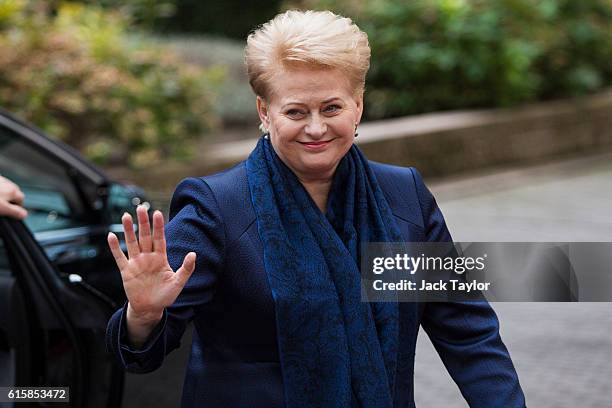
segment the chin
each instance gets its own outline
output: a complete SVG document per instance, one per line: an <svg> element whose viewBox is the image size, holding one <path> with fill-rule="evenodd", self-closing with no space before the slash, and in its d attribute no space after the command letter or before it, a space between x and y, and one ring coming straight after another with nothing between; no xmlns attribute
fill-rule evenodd
<svg viewBox="0 0 612 408"><path fill-rule="evenodd" d="M302 169L303 173L315 177L319 176L324 177L331 176L331 174L337 165L338 161L332 162L328 160L308 160L302 163Z"/></svg>

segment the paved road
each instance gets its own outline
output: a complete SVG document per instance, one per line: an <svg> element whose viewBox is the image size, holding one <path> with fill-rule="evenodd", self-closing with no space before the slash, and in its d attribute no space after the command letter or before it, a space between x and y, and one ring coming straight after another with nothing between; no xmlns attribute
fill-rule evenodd
<svg viewBox="0 0 612 408"><path fill-rule="evenodd" d="M612 241L612 153L599 156L524 169L505 171L458 180L448 180L431 186L456 241ZM612 408L612 303L497 303L493 305L499 317L502 335L514 361L529 407L544 408ZM417 407L467 407L458 390L445 370L427 337L421 332L417 349L415 388Z"/></svg>
<svg viewBox="0 0 612 408"><path fill-rule="evenodd" d="M523 169L502 171L466 178L448 180L430 184L456 241L612 241L612 154ZM496 303L494 307L500 319L503 338L513 358L530 407L543 408L612 408L612 305L607 303ZM185 346L170 355L162 369L147 375L129 375L124 407L177 407L179 402L190 340L187 334L183 339ZM417 407L422 408L455 408L467 406L444 368L426 336L420 333L417 350L415 389ZM157 388L146 387L154 380ZM166 384L165 388L159 387L160 381Z"/></svg>

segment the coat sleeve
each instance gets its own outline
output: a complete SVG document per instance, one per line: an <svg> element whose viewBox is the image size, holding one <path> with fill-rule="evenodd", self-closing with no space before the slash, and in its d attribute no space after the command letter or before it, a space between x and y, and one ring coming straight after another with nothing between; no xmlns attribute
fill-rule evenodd
<svg viewBox="0 0 612 408"><path fill-rule="evenodd" d="M141 348L135 349L128 344L125 320L127 305L116 311L109 321L106 333L107 350L113 354L121 366L129 372L142 373L153 371L159 367L168 353L178 347L187 324L193 317L198 308L211 301L214 295L218 274L222 270L225 256L225 233L220 211L211 189L203 179L189 178L182 181L175 190L170 207L170 219L165 229L169 265L176 271L180 267L186 254L191 251L196 252L196 265L193 273L173 305L165 309L162 319Z"/></svg>
<svg viewBox="0 0 612 408"><path fill-rule="evenodd" d="M421 323L451 376L456 383L470 407L475 408L515 408L525 408L525 399L514 367L507 349L501 340L497 316L486 300L460 302L432 302L425 304ZM412 169L414 180L422 212L427 242L448 242L452 240L442 214L433 196L424 184L418 171Z"/></svg>

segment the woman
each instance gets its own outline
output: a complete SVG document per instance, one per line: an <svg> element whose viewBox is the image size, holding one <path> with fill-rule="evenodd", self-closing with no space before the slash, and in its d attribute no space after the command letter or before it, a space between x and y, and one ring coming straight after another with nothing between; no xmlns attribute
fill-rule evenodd
<svg viewBox="0 0 612 408"><path fill-rule="evenodd" d="M447 241L451 239L439 210L416 170L368 162L353 143L363 110L363 93L370 52L366 34L349 20L327 12L287 12L276 17L248 37L245 60L265 134L246 161L218 175L183 180L174 193L164 239L163 215L154 212L152 233L144 207L138 209L139 235L136 239L130 215L123 216L128 256L122 253L116 236L109 234L109 243L122 275L128 303L110 319L106 344L125 368L134 372L148 372L160 366L165 355L177 346L188 321L194 320L194 337L181 406L240 407L412 407L414 352L419 325L423 325L469 404L478 407L524 407L524 400L512 362L499 336L496 317L487 303L368 303L360 301L359 246L360 242Z"/></svg>

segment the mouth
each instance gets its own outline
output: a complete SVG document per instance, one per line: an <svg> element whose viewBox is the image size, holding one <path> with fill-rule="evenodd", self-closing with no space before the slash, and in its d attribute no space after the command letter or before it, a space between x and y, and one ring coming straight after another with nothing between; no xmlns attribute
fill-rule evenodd
<svg viewBox="0 0 612 408"><path fill-rule="evenodd" d="M334 139L329 140L312 142L297 142L309 149L321 149L325 147L330 144L333 140Z"/></svg>

